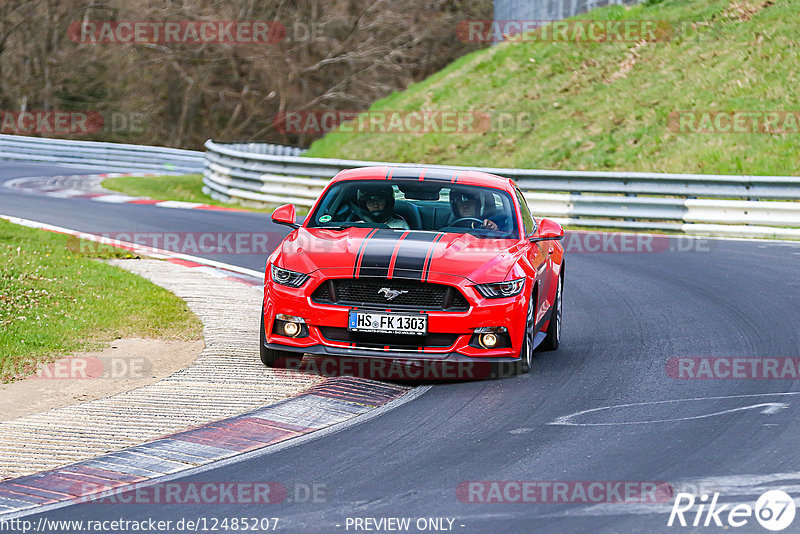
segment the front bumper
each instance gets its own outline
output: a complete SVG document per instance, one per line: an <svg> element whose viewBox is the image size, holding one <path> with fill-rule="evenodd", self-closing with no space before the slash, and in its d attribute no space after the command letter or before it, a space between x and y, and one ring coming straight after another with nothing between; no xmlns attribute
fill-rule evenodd
<svg viewBox="0 0 800 534"><path fill-rule="evenodd" d="M393 350L355 348L321 344L302 347L278 343L265 342L265 348L293 352L299 355L306 354L321 356L361 358L393 360L413 362L419 360L425 360L447 362L474 362L497 363L510 363L519 361L519 356L491 357L473 357L454 352L437 353Z"/></svg>
<svg viewBox="0 0 800 534"><path fill-rule="evenodd" d="M448 340L431 345L422 342L417 346L388 342L377 345L346 339L332 339L331 331L346 332L349 312L356 307L312 302L311 296L315 289L327 279L318 275L299 288L291 288L277 284L268 279L265 284L264 305L265 342L267 348L326 356L383 359L433 360L455 362L483 361L489 363L518 362L523 338L527 308L527 294L531 293L528 286L518 296L496 299L486 299L477 292L469 281L462 279L456 286L452 277L448 280L428 279L433 283L444 283L457 287L466 298L470 306L466 311L429 310L414 312L387 307L379 309L375 306L358 306L359 310L400 313L424 313L428 318L428 337ZM483 327L504 327L508 330L508 346L489 349L473 346L469 343L476 329ZM288 337L272 330L277 313L304 318L309 334L302 337Z"/></svg>
<svg viewBox="0 0 800 534"><path fill-rule="evenodd" d="M277 367L315 375L332 377L351 376L379 380L426 382L476 380L508 377L517 374L519 360L512 358L472 358L450 353L444 359L419 359L403 354L382 353L378 355L355 349L345 350L320 345L303 349L297 349L275 344L266 344L266 348L294 351L298 354L308 353L313 355L309 358L285 358L276 362Z"/></svg>

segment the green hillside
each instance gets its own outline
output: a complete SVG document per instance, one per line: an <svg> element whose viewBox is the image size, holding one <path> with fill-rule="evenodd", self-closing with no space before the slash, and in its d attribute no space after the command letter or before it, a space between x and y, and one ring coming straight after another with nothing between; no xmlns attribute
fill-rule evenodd
<svg viewBox="0 0 800 534"><path fill-rule="evenodd" d="M577 42L568 40L507 42L467 55L425 80L375 103L370 112L404 110L473 111L492 115L492 129L479 133L331 133L314 144L307 156L485 166L582 170L611 170L740 174L800 174L800 126L793 115L782 115L769 133L683 133L670 126L670 114L679 110L698 113L687 128L706 130L700 122L703 113L726 112L800 112L800 0L730 2L715 0L665 0L627 8L619 6L598 10L579 18L659 21L674 30L670 37L642 42ZM527 116L530 120L501 124L499 117Z"/></svg>

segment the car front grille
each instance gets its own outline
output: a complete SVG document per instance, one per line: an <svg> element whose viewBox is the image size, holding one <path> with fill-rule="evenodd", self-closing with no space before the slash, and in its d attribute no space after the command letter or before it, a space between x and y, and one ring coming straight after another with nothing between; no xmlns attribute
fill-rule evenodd
<svg viewBox="0 0 800 534"><path fill-rule="evenodd" d="M320 285L312 295L312 301L320 303L353 306L363 306L420 311L432 310L455 311L465 311L469 309L469 305L463 294L455 287L439 284L405 280L363 279L339 279L329 280ZM403 292L391 300L386 297L384 289Z"/></svg>
<svg viewBox="0 0 800 534"><path fill-rule="evenodd" d="M446 348L453 345L458 338L458 334L436 333L429 333L424 336L359 332L351 332L347 328L329 327L319 327L322 334L327 340L354 343L356 348L367 348L384 349L382 348L409 350L428 347Z"/></svg>

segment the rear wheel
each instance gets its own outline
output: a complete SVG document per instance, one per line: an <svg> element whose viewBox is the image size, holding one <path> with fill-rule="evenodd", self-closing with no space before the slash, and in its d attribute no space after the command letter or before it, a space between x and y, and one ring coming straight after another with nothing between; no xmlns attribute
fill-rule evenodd
<svg viewBox="0 0 800 534"><path fill-rule="evenodd" d="M303 356L293 352L273 349L265 347L266 338L265 334L264 313L262 308L260 332L260 357L263 364L268 367L275 368L284 368L288 367L296 369L300 367Z"/></svg>
<svg viewBox="0 0 800 534"><path fill-rule="evenodd" d="M562 306L563 284L563 273L559 278L556 295L554 301L553 308L545 338L541 345L542 351L552 351L558 349L560 342L562 326Z"/></svg>

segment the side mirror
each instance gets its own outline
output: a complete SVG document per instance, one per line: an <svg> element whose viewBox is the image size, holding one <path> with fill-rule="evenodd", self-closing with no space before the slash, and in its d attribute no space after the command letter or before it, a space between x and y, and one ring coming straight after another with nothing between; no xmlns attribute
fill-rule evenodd
<svg viewBox="0 0 800 534"><path fill-rule="evenodd" d="M294 204L286 204L275 209L271 217L271 219L274 223L288 226L295 229L300 227L295 221L296 217L295 208Z"/></svg>
<svg viewBox="0 0 800 534"><path fill-rule="evenodd" d="M554 221L545 218L540 221L538 229L538 235L532 237L531 241L561 240L564 236L564 231L560 224L559 224Z"/></svg>

